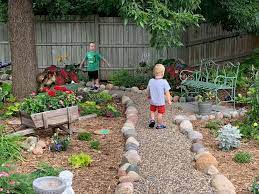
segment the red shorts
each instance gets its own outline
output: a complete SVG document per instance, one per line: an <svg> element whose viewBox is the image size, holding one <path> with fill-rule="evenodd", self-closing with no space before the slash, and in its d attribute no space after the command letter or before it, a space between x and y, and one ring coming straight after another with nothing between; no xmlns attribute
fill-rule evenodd
<svg viewBox="0 0 259 194"><path fill-rule="evenodd" d="M163 114L165 113L165 105L160 106L150 105L150 111L154 112L158 111L158 113Z"/></svg>

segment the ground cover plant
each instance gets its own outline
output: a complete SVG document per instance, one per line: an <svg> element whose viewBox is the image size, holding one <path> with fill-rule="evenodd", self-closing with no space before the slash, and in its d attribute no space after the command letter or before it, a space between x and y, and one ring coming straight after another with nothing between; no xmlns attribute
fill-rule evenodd
<svg viewBox="0 0 259 194"><path fill-rule="evenodd" d="M252 155L248 152L237 152L234 157L235 158L233 158L235 162L240 163L247 163L251 162L252 158Z"/></svg>

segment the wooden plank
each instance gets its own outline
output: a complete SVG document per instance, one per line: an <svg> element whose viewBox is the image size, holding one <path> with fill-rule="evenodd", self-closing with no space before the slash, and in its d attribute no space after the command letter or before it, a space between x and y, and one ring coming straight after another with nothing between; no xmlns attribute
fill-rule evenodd
<svg viewBox="0 0 259 194"><path fill-rule="evenodd" d="M9 136L24 136L36 133L35 129L30 128L28 129L27 129L15 132L13 133L7 135Z"/></svg>

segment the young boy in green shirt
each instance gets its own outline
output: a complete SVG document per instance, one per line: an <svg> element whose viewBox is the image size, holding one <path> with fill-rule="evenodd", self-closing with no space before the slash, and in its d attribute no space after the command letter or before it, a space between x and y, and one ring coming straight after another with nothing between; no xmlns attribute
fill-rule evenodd
<svg viewBox="0 0 259 194"><path fill-rule="evenodd" d="M89 45L89 50L90 51L86 52L85 57L80 64L81 69L84 65L85 61L87 61L86 69L88 73L89 80L91 80L93 84L91 88L93 90L97 90L99 87L99 76L100 62L105 63L109 66L108 62L101 56L99 52L96 52L96 46L94 42L91 42Z"/></svg>

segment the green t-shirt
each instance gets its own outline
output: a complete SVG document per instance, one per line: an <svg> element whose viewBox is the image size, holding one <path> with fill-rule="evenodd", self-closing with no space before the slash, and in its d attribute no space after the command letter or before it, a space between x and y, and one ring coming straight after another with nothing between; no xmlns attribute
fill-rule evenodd
<svg viewBox="0 0 259 194"><path fill-rule="evenodd" d="M85 56L85 60L87 61L87 65L86 67L87 71L98 71L99 69L99 65L101 60L101 56L98 52L94 51L90 51L88 52L87 52Z"/></svg>

